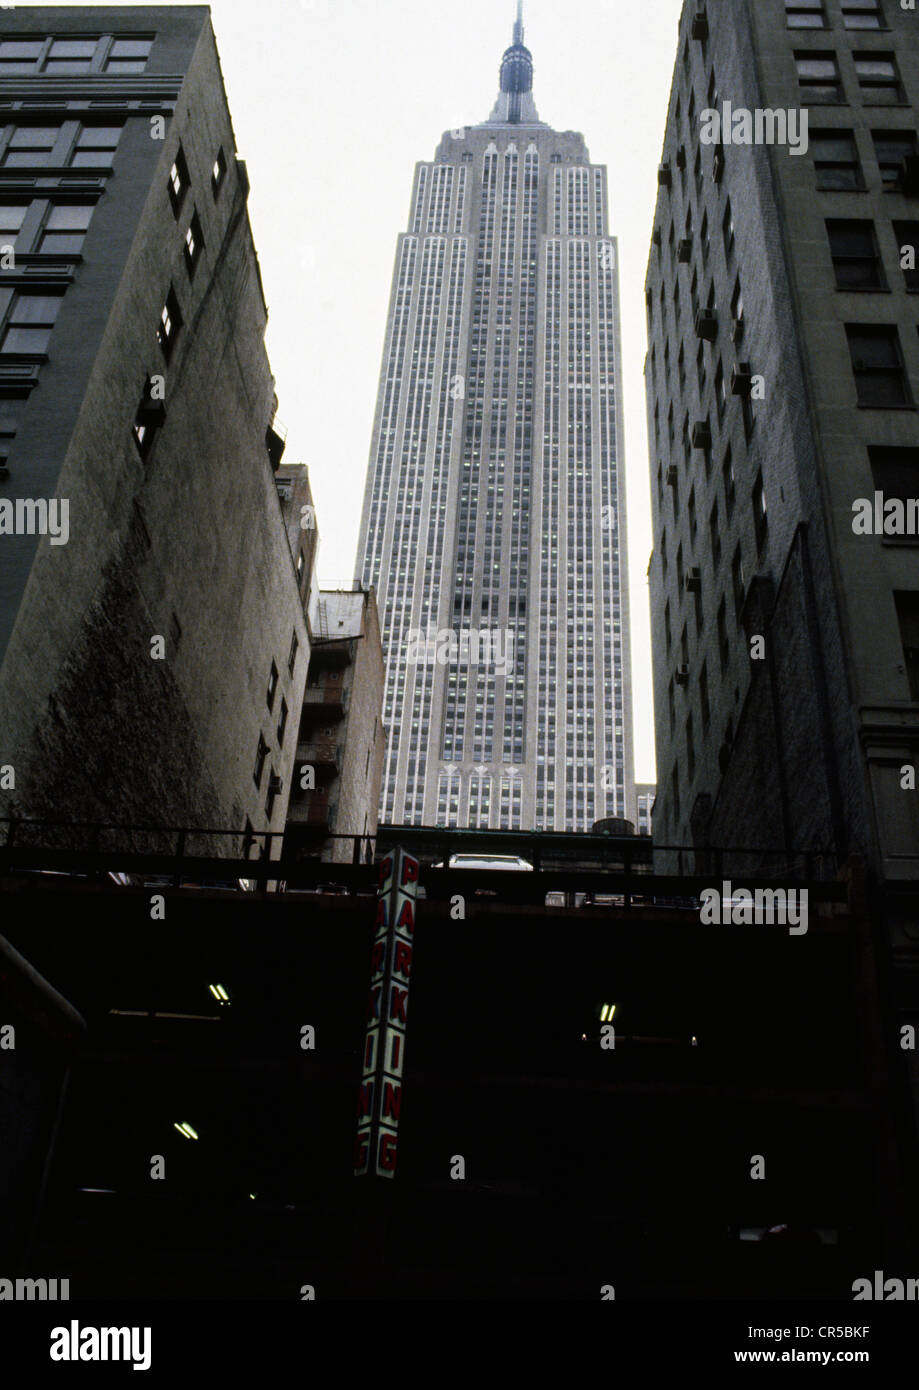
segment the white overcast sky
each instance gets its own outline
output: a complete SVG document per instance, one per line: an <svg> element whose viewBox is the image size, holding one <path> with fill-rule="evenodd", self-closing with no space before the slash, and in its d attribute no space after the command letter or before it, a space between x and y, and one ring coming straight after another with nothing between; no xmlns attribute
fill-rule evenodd
<svg viewBox="0 0 919 1390"><path fill-rule="evenodd" d="M279 394L279 417L289 430L285 461L309 464L321 539L320 574L324 587L349 587L356 576L356 547L397 234L406 228L415 161L432 159L443 131L487 119L496 97L501 54L510 43L516 0L243 0L214 0L211 9L239 151L250 171L250 213L270 315L267 344ZM654 765L647 570L652 545L643 368L646 345L643 287L681 0L524 0L525 39L535 58L534 92L540 118L557 129L583 132L593 161L609 168L611 231L619 238L622 311L636 777L653 781Z"/></svg>

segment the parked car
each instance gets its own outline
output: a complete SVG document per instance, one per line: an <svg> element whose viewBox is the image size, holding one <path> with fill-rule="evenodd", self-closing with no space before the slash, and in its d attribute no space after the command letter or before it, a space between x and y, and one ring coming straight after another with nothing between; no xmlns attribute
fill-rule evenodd
<svg viewBox="0 0 919 1390"><path fill-rule="evenodd" d="M467 869L513 871L533 871L533 865L519 856L482 853L458 853L450 856L448 867L452 869ZM436 869L444 869L444 865L442 861L432 866Z"/></svg>

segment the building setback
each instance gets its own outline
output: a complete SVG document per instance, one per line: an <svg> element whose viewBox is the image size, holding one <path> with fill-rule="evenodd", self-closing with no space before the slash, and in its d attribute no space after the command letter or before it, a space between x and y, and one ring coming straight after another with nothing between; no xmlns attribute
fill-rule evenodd
<svg viewBox="0 0 919 1390"><path fill-rule="evenodd" d="M299 711L310 654L304 607L307 573L286 538L273 476L284 445L273 425L277 400L263 340L267 314L247 212L248 176L238 158L207 8L68 8L5 11L0 46L0 240L15 250L0 271L0 502L53 498L70 509L67 544L36 534L0 534L0 764L14 772L4 783L1 811L45 818L283 831L298 720L279 737L277 707Z"/></svg>
<svg viewBox="0 0 919 1390"><path fill-rule="evenodd" d="M608 815L634 818L625 496L621 411L617 244L609 234L605 168L591 164L582 135L556 131L539 120L532 94L532 65L519 12L512 45L503 56L499 98L488 122L444 134L433 162L417 164L408 229L398 242L358 553L359 572L378 593L387 671L384 718L389 730L381 812L386 822L474 827L582 830Z"/></svg>

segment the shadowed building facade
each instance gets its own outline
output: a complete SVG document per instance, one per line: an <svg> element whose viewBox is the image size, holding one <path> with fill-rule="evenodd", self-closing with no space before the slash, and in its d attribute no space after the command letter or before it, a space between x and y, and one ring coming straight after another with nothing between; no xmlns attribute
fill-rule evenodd
<svg viewBox="0 0 919 1390"><path fill-rule="evenodd" d="M0 504L67 507L67 541L31 526L0 533L0 812L38 818L282 831L310 645L304 610L308 570L288 544L273 476L284 446L274 426L275 389L264 345L267 312L247 211L248 179L236 147L213 33L206 7L51 8L4 10L0 40L0 240L6 247L0 280ZM296 712L283 736L277 732L282 703Z"/></svg>

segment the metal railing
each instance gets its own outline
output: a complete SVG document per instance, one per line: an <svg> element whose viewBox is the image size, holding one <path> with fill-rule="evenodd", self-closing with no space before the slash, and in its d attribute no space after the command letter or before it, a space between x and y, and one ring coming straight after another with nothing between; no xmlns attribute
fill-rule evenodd
<svg viewBox="0 0 919 1390"><path fill-rule="evenodd" d="M627 907L635 897L692 901L704 887L721 887L723 881L812 885L817 899L845 900L844 863L830 851L734 847L707 848L653 844L650 837L537 831L448 830L408 826L380 826L375 835L329 833L319 841L296 845L297 820L280 831L170 827L154 824L108 825L103 823L0 817L0 875L59 873L85 878L164 876L175 885L233 882L309 884L343 875L349 883L373 885L374 867L390 849L401 845L422 862L422 879L434 892L470 878L470 869L450 865L456 854L482 860L495 855L515 855L535 872L510 875L483 862L474 867L479 880L521 901L536 901L554 891L620 897ZM328 858L346 845L342 858Z"/></svg>

